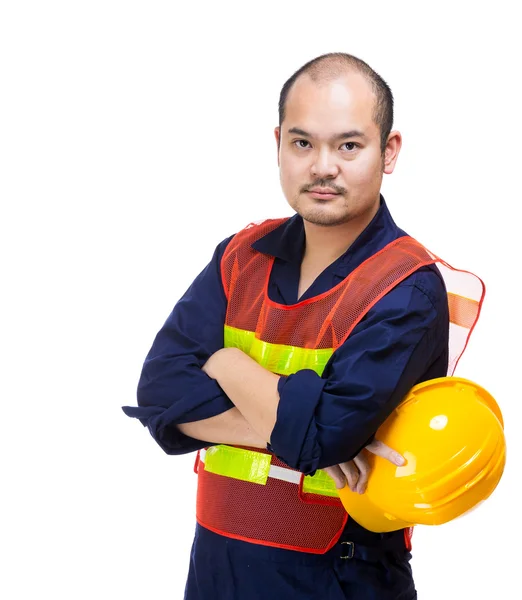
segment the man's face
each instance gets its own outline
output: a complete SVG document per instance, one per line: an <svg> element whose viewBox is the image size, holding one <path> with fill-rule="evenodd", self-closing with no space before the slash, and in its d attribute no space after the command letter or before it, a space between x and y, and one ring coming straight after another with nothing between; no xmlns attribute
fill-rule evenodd
<svg viewBox="0 0 522 600"><path fill-rule="evenodd" d="M317 225L338 225L359 218L372 218L378 208L383 172L383 158L380 147L380 131L372 119L375 97L368 82L359 73L351 73L329 82L318 84L307 75L299 77L288 95L284 120L280 129L276 128L275 135L279 146L278 159L282 189L290 206L306 220ZM334 191L335 195L326 195L312 192L312 188Z"/></svg>

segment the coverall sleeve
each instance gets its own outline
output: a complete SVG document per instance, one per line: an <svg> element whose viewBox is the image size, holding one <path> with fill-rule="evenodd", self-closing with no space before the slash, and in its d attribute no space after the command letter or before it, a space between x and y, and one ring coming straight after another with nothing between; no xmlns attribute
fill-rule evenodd
<svg viewBox="0 0 522 600"><path fill-rule="evenodd" d="M278 386L280 397L276 420L269 446L274 453L290 466L310 475L318 469L350 460L360 452L410 389L419 382L436 377L445 376L447 372L449 315L446 291L440 274L432 268L423 268L406 279L375 304L342 345L334 352L321 377L311 370L302 370L279 381Z"/></svg>
<svg viewBox="0 0 522 600"><path fill-rule="evenodd" d="M232 236L218 244L211 260L176 304L163 326L156 336L144 363L137 389L137 407L121 407L127 416L137 418L148 428L152 436L167 454L182 454L197 450L211 444L185 436L176 428L177 424L201 420L223 413L234 406L215 380L210 378L201 368L212 354L224 346L224 327L227 303L221 279L220 268L221 258Z"/></svg>

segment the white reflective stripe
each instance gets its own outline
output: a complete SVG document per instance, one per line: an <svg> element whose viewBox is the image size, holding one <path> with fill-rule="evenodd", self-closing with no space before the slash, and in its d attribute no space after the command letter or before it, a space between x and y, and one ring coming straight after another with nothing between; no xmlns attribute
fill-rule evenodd
<svg viewBox="0 0 522 600"><path fill-rule="evenodd" d="M292 483L299 484L301 479L301 473L293 470L277 466L271 465L269 471L269 477L280 480L286 481Z"/></svg>
<svg viewBox="0 0 522 600"><path fill-rule="evenodd" d="M282 467L271 465L270 467L268 476L272 478L292 483L299 484L301 479L301 473L293 470ZM206 454L206 449L200 449L200 461L204 463L204 459Z"/></svg>

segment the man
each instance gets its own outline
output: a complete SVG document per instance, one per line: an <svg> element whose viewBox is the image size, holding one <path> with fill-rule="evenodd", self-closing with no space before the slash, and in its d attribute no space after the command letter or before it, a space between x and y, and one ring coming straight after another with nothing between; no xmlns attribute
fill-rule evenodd
<svg viewBox="0 0 522 600"><path fill-rule="evenodd" d="M369 259L379 258L383 267L395 263L388 249L408 236L396 226L380 193L383 173L392 174L402 145L401 133L393 130L393 97L387 83L364 62L350 55L337 53L320 56L303 66L283 85L279 106L279 126L275 129L282 190L295 216L253 225L219 243L212 259L177 304L157 336L145 362L138 388L138 408L125 407L126 414L140 419L167 454L180 454L208 448L199 455L197 525L185 595L186 600L315 599L415 599L416 595L410 566L409 537L404 530L379 535L365 530L344 513L333 493L304 488L325 470L337 485L363 494L368 477L368 451L401 465L404 459L372 437L411 387L420 382L447 375L449 318L447 296L442 276L433 264L420 266L407 276L398 277L371 297L365 308L357 308L358 291L335 297L350 288L366 293L373 284L355 279ZM251 474L267 457L268 467L260 482ZM380 271L373 270L370 278L380 282ZM298 473L317 476L303 479Z"/></svg>

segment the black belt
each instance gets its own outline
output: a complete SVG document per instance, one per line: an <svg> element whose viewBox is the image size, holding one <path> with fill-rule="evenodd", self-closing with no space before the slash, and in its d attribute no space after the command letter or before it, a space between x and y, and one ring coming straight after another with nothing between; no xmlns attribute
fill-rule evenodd
<svg viewBox="0 0 522 600"><path fill-rule="evenodd" d="M404 538L404 531L400 530L391 534L376 534L362 530L366 533L361 535L362 532L344 532L341 539L338 543L341 551L340 558L348 560L354 558L375 562L382 560L387 553L394 553L403 554L406 550L406 546Z"/></svg>

